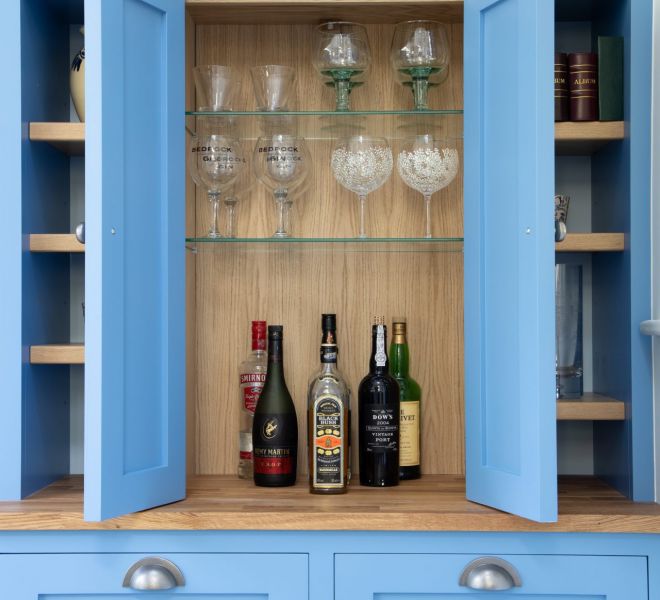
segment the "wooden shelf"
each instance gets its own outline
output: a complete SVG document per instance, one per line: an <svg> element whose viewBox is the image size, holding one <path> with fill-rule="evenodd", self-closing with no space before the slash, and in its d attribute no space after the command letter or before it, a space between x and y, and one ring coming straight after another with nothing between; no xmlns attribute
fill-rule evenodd
<svg viewBox="0 0 660 600"><path fill-rule="evenodd" d="M30 364L84 364L84 344L50 344L48 345L34 345L30 347Z"/></svg>
<svg viewBox="0 0 660 600"><path fill-rule="evenodd" d="M613 122L563 122L555 123L555 147L557 155L589 155L596 152L609 142L624 139L625 133L624 122L619 121Z"/></svg>
<svg viewBox="0 0 660 600"><path fill-rule="evenodd" d="M29 247L31 252L81 253L85 252L85 245L80 243L77 239L75 234L31 234L29 240Z"/></svg>
<svg viewBox="0 0 660 600"><path fill-rule="evenodd" d="M623 402L609 397L596 394L590 393L584 394L582 398L573 400L559 400L557 403L557 420L566 420L600 421L625 420L625 406Z"/></svg>
<svg viewBox="0 0 660 600"><path fill-rule="evenodd" d="M555 248L556 252L620 252L624 250L625 244L625 238L623 233L569 233L563 241L555 244Z"/></svg>
<svg viewBox="0 0 660 600"><path fill-rule="evenodd" d="M180 502L100 522L83 521L83 477L70 477L57 482L23 501L0 502L0 530L307 530L494 531L597 532L660 533L660 506L652 503L634 503L600 481L586 477L563 477L559 479L559 519L557 523L539 523L466 501L464 478L456 476L424 475L420 480L403 482L399 486L379 489L362 487L354 481L347 494L330 497L309 494L306 478L299 477L296 486L284 488L258 488L251 482L231 476L196 476L189 479L186 499Z"/></svg>
<svg viewBox="0 0 660 600"><path fill-rule="evenodd" d="M29 137L31 141L47 142L59 150L72 156L84 156L85 148L85 123L53 122L31 122L29 125Z"/></svg>
<svg viewBox="0 0 660 600"><path fill-rule="evenodd" d="M186 0L187 12L196 23L249 24L284 24L299 23L316 24L331 20L348 20L363 23L394 23L421 18L438 20L444 22L463 22L463 14L464 0L418 0L414 3L404 0L245 0Z"/></svg>

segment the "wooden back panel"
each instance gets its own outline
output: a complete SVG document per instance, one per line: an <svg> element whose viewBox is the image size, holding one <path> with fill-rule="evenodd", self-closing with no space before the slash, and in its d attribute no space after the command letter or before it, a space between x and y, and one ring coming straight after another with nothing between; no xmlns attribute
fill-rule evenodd
<svg viewBox="0 0 660 600"><path fill-rule="evenodd" d="M317 368L321 312L337 312L340 330L340 365L356 396L360 379L366 374L370 349L370 325L373 315L408 316L413 375L423 387L423 470L427 473L464 474L463 367L463 254L392 252L350 252L298 246L276 250L229 248L220 253L199 253L195 260L195 331L190 337L197 365L188 377L194 378L191 418L190 462L194 474L232 474L237 467L239 403L237 369L249 350L250 319L261 319L285 325L286 378L297 408L300 434L299 467L305 472L306 392L308 379ZM311 63L315 27L308 25L196 25L196 64L226 64L244 73L235 110L255 110L249 67L262 64L285 64L297 69L297 109L334 109L333 92L323 86ZM355 237L358 224L358 199L336 183L330 168L331 141L315 140L308 142L315 163L309 192L295 200L292 231L298 237ZM368 197L368 235L375 237L423 236L424 214L422 197L402 182L395 169L389 181ZM410 92L396 83L388 58L393 25L367 26L374 59L366 84L353 92L353 109L412 108ZM238 206L238 237L268 237L275 229L275 207L268 191L257 182ZM450 187L432 196L433 232L435 236L462 236L462 170ZM430 92L430 108L462 108L462 25L452 25L452 63L448 81ZM195 197L196 235L206 235L210 213L204 190L197 189ZM462 135L462 119L452 116L443 125L449 135ZM357 448L357 423L353 425L353 448ZM253 140L244 144L251 153ZM398 146L393 142L395 162Z"/></svg>

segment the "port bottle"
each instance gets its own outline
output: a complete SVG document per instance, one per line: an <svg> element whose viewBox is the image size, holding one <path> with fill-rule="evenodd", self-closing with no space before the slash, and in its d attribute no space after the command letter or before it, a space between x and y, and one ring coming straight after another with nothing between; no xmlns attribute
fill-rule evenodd
<svg viewBox="0 0 660 600"><path fill-rule="evenodd" d="M358 395L359 425L359 473L361 485L379 487L399 485L399 447L400 413L399 384L389 373L384 318L379 317L374 320L372 331L372 349L369 366L369 373L360 383Z"/></svg>

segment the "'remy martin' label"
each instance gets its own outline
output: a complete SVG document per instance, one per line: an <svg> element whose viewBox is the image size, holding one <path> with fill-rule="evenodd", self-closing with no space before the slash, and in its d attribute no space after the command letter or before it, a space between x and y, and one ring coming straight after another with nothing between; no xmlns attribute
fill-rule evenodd
<svg viewBox="0 0 660 600"><path fill-rule="evenodd" d="M345 456L347 441L344 435L345 421L346 417L343 403L339 397L329 394L324 394L315 399L312 408L312 420L311 424L314 428L313 439L312 481L314 487L325 488L344 488L345 474Z"/></svg>

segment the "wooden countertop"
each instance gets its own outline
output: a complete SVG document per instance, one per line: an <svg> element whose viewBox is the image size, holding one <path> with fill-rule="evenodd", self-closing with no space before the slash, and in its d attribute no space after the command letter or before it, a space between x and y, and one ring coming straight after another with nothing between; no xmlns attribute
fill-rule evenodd
<svg viewBox="0 0 660 600"><path fill-rule="evenodd" d="M470 502L464 498L464 478L449 476L429 476L388 489L363 488L356 485L346 495L326 497L308 494L306 482L291 488L270 489L257 487L234 477L201 476L190 479L187 500L158 508L97 523L82 521L82 477L67 478L20 502L0 502L0 530L311 530L508 531L660 533L660 505L632 503L604 484L592 478L561 478L560 483L560 520L554 524L539 524Z"/></svg>

